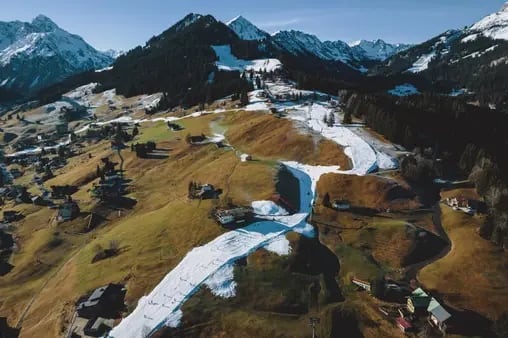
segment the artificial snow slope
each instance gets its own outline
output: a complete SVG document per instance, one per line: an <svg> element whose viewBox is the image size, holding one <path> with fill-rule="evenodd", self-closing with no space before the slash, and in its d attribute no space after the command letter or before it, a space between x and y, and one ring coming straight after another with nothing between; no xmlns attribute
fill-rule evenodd
<svg viewBox="0 0 508 338"><path fill-rule="evenodd" d="M215 52L219 60L215 63L220 70L229 71L238 71L242 72L246 70L252 70L256 72L263 70L270 72L282 67L281 62L277 59L265 59L247 60L239 59L231 53L231 45L222 45L218 46L212 46L212 48Z"/></svg>
<svg viewBox="0 0 508 338"><path fill-rule="evenodd" d="M230 264L262 247L272 244L280 236L289 231L307 232L309 228L306 220L311 211L317 181L322 174L337 171L338 167L331 167L309 166L293 162L286 162L286 166L300 182L300 208L297 214L285 216L277 216L270 220L256 222L244 228L228 232L203 246L195 248L187 254L183 260L169 273L164 278L150 294L140 299L135 310L108 334L110 338L134 338L147 337L164 326L175 327L179 324L182 314L180 309L184 302L190 297L204 284L216 286L223 291L222 286L230 284L231 274ZM229 295L231 291L227 291L225 295ZM232 287L226 287L226 291Z"/></svg>
<svg viewBox="0 0 508 338"><path fill-rule="evenodd" d="M346 174L363 175L375 171L379 168L376 152L368 143L352 131L347 127L340 124L336 124L331 127L324 123L324 118L331 113L334 114L332 110L319 103L315 103L307 106L297 106L288 111L288 118L300 121L306 124L312 130L319 133L324 137L344 147L344 152L350 157L352 164L352 169L348 171L342 171L340 172Z"/></svg>

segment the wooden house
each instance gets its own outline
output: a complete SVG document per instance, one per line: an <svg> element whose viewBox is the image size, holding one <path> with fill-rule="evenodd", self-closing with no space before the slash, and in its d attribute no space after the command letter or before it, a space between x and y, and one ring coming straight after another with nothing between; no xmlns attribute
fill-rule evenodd
<svg viewBox="0 0 508 338"><path fill-rule="evenodd" d="M402 332L406 333L412 330L413 328L412 324L404 318L398 317L395 319L397 326Z"/></svg>
<svg viewBox="0 0 508 338"><path fill-rule="evenodd" d="M407 298L407 308L412 314L419 315L425 314L429 305L431 298L423 289L419 288L414 290L412 294Z"/></svg>
<svg viewBox="0 0 508 338"><path fill-rule="evenodd" d="M20 217L20 215L17 211L9 210L4 210L3 213L3 221L6 222L13 222L17 221Z"/></svg>
<svg viewBox="0 0 508 338"><path fill-rule="evenodd" d="M348 200L342 199L344 200L334 200L332 203L332 207L337 210L342 211L346 211L351 209L351 204Z"/></svg>
<svg viewBox="0 0 508 338"><path fill-rule="evenodd" d="M110 284L103 286L96 289L87 297L81 300L77 305L76 311L81 318L94 319L99 317L108 318L115 318L124 307L124 299L126 290L122 285L114 284Z"/></svg>
<svg viewBox="0 0 508 338"><path fill-rule="evenodd" d="M446 330L446 322L451 316L451 314L447 312L445 308L434 298L432 298L427 309L429 316L429 322L434 326L444 333Z"/></svg>
<svg viewBox="0 0 508 338"><path fill-rule="evenodd" d="M64 222L69 221L75 218L79 215L80 211L80 209L77 203L71 200L68 201L60 205L58 208L57 218L58 222Z"/></svg>
<svg viewBox="0 0 508 338"><path fill-rule="evenodd" d="M237 208L225 209L217 209L214 214L218 222L223 225L234 224L232 223L240 224L245 222L252 217L253 212L251 208L235 207Z"/></svg>
<svg viewBox="0 0 508 338"><path fill-rule="evenodd" d="M371 283L367 281L363 280L354 277L352 278L351 279L351 283L369 292L371 292Z"/></svg>

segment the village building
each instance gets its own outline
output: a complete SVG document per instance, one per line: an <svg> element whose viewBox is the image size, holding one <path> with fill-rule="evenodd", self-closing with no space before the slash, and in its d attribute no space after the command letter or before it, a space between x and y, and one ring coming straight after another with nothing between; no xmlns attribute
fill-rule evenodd
<svg viewBox="0 0 508 338"><path fill-rule="evenodd" d="M193 145L199 145L205 143L206 140L207 142L207 138L203 133L202 135L192 136L193 135L188 135L186 138L187 142Z"/></svg>
<svg viewBox="0 0 508 338"><path fill-rule="evenodd" d="M17 221L21 216L17 211L9 210L4 210L3 213L3 221L8 223Z"/></svg>
<svg viewBox="0 0 508 338"><path fill-rule="evenodd" d="M395 320L398 328L404 333L411 332L409 331L413 330L413 326L410 322L405 319L401 317L397 317Z"/></svg>
<svg viewBox="0 0 508 338"><path fill-rule="evenodd" d="M80 209L78 205L75 201L69 200L62 204L58 207L57 220L59 222L64 222L72 220L78 216L80 212Z"/></svg>
<svg viewBox="0 0 508 338"><path fill-rule="evenodd" d="M432 298L427 309L429 316L429 322L434 326L444 333L446 332L446 326L445 322L451 317L451 314L447 312L445 308L434 298Z"/></svg>
<svg viewBox="0 0 508 338"><path fill-rule="evenodd" d="M474 215L476 211L472 206L477 204L472 200L462 197L458 196L460 197L455 197L447 198L445 202L449 206L453 209L458 211L459 210L464 212L470 215Z"/></svg>
<svg viewBox="0 0 508 338"><path fill-rule="evenodd" d="M217 209L214 214L218 222L223 225L226 225L234 223L239 224L244 223L251 218L253 213L252 210L253 209L241 207L229 209Z"/></svg>
<svg viewBox="0 0 508 338"><path fill-rule="evenodd" d="M176 123L168 122L167 124L169 129L172 131L180 131L184 129L182 126Z"/></svg>
<svg viewBox="0 0 508 338"><path fill-rule="evenodd" d="M332 207L337 210L342 211L346 211L351 209L351 205L349 201L344 199L342 200L334 200L332 203Z"/></svg>
<svg viewBox="0 0 508 338"><path fill-rule="evenodd" d="M124 299L126 291L123 285L115 284L109 284L104 286L103 286L96 289L87 297L79 302L76 309L79 317L90 319L95 319L100 317L107 318L116 318L121 310L122 311L124 307Z"/></svg>
<svg viewBox="0 0 508 338"><path fill-rule="evenodd" d="M32 204L34 205L43 206L47 203L42 196L38 195L31 197Z"/></svg>
<svg viewBox="0 0 508 338"><path fill-rule="evenodd" d="M213 199L217 197L219 193L219 191L215 189L214 185L209 184L205 184L201 185L195 182L190 182L189 187L189 198L194 199Z"/></svg>
<svg viewBox="0 0 508 338"><path fill-rule="evenodd" d="M416 315L420 315L425 314L429 305L431 298L423 289L419 288L414 290L412 294L407 298L407 308L409 312Z"/></svg>
<svg viewBox="0 0 508 338"><path fill-rule="evenodd" d="M351 278L351 283L369 292L371 292L371 283L367 281L354 277Z"/></svg>
<svg viewBox="0 0 508 338"><path fill-rule="evenodd" d="M240 156L241 162L245 162L252 161L252 156L247 154L243 154Z"/></svg>

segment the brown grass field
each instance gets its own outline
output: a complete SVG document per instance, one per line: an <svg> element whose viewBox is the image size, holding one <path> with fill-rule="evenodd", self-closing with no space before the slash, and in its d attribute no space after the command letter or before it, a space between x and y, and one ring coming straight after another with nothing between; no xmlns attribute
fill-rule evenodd
<svg viewBox="0 0 508 338"><path fill-rule="evenodd" d="M435 291L442 295L446 302L460 310L467 309L477 312L494 321L506 308L508 301L508 257L505 252L488 241L481 238L477 231L484 217L476 216L472 217L461 212L453 210L447 206L442 205L442 223L452 243L451 251L442 259L426 267L419 273L418 277L425 287Z"/></svg>

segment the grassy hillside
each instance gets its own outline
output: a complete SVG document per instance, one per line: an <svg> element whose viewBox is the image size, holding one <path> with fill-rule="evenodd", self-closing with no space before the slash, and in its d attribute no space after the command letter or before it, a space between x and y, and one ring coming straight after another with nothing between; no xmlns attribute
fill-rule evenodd
<svg viewBox="0 0 508 338"><path fill-rule="evenodd" d="M502 312L506 310L506 305L508 301L508 258L505 252L488 241L481 238L477 232L479 225L484 221L482 217L476 216L472 217L459 211L455 211L442 204L442 223L452 243L451 251L442 259L424 268L418 275L419 280L428 288L437 292L451 305L460 310L467 309L477 312L492 320L497 319Z"/></svg>

